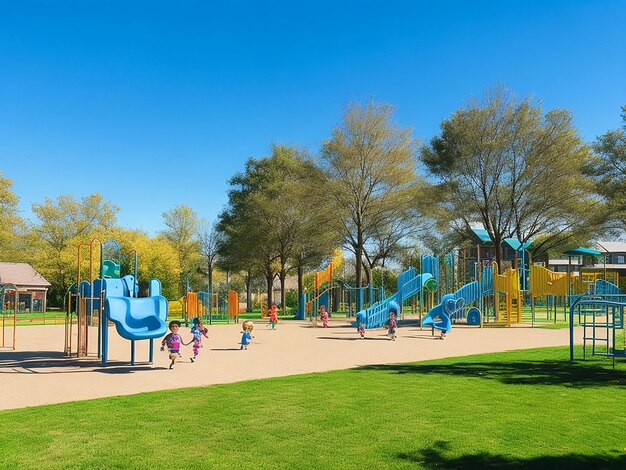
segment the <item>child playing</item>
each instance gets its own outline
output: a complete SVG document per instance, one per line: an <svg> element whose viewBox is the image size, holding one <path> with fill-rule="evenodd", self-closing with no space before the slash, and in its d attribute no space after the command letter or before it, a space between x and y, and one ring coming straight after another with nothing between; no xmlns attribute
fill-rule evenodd
<svg viewBox="0 0 626 470"><path fill-rule="evenodd" d="M391 340L394 341L396 340L396 330L397 328L396 313L394 310L390 310L390 316L388 321L386 325L388 329L388 336L389 334Z"/></svg>
<svg viewBox="0 0 626 470"><path fill-rule="evenodd" d="M169 358L171 361L169 369L172 369L175 362L178 357L181 357L180 352L181 344L185 345L184 344L181 337L179 333L178 333L182 322L175 320L169 322L170 333L165 336L162 341L160 350L163 351L166 345L168 349L169 353Z"/></svg>
<svg viewBox="0 0 626 470"><path fill-rule="evenodd" d="M329 315L325 308L325 305L321 305L320 308L320 317L322 321L324 329L328 327L328 321Z"/></svg>
<svg viewBox="0 0 626 470"><path fill-rule="evenodd" d="M358 326L358 331L362 339L365 339L365 328L363 323L361 321Z"/></svg>
<svg viewBox="0 0 626 470"><path fill-rule="evenodd" d="M240 350L247 349L247 347L250 343L253 337L251 333L253 329L253 321L247 320L243 322L242 328L243 328L241 341L241 345Z"/></svg>
<svg viewBox="0 0 626 470"><path fill-rule="evenodd" d="M278 322L277 313L277 308L275 304L273 304L269 312L270 325L272 330L275 330L275 327Z"/></svg>
<svg viewBox="0 0 626 470"><path fill-rule="evenodd" d="M208 329L203 325L201 319L196 317L192 319L192 325L191 332L193 336L193 351L194 355L190 358L193 363L197 357L199 353L199 348L202 348L202 338L203 336L208 339Z"/></svg>

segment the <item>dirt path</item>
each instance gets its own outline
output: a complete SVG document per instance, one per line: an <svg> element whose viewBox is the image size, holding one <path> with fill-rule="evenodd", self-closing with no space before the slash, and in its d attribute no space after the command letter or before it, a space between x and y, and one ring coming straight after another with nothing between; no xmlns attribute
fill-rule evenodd
<svg viewBox="0 0 626 470"><path fill-rule="evenodd" d="M0 410L143 392L240 381L246 380L349 368L370 364L396 363L491 352L568 344L568 329L552 330L528 327L496 328L455 327L444 341L433 338L429 331L413 327L398 328L398 341L390 341L383 330L367 331L367 340L361 340L355 330L345 321L333 319L328 329L312 327L308 322L281 322L276 331L270 331L264 323L255 323L254 341L247 351L239 351L240 325L209 326L209 336L196 363L189 362L190 346L183 351L184 357L171 371L167 369L169 362L167 354L158 350L159 345L155 343L155 364L140 363L132 368L129 364L130 344L110 329L110 365L102 368L95 357L81 360L62 358L63 326L18 327L16 351L0 351ZM137 361L148 361L148 341L137 343ZM181 331L186 342L190 336L186 327Z"/></svg>

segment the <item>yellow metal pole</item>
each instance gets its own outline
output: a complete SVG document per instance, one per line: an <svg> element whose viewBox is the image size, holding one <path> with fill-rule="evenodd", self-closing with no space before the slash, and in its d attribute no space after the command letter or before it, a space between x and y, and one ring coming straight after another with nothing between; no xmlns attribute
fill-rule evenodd
<svg viewBox="0 0 626 470"><path fill-rule="evenodd" d="M500 296L499 292L498 292L494 290L494 315L497 323L500 319L499 306ZM495 290L495 285L494 288Z"/></svg>
<svg viewBox="0 0 626 470"><path fill-rule="evenodd" d="M506 301L507 321L507 327L511 327L512 304L512 298L511 294L506 293Z"/></svg>

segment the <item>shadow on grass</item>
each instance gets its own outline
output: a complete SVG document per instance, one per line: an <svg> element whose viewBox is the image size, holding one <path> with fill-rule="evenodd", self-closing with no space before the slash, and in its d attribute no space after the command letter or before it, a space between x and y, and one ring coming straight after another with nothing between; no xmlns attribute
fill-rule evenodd
<svg viewBox="0 0 626 470"><path fill-rule="evenodd" d="M376 370L399 374L418 374L422 375L435 374L446 375L458 377L469 377L496 380L504 384L533 385L564 385L572 387L605 386L626 387L626 369L611 369L611 363L602 364L585 362L570 362L565 359L561 361L553 360L540 360L461 362L449 364L374 364L360 367L356 370Z"/></svg>
<svg viewBox="0 0 626 470"><path fill-rule="evenodd" d="M128 362L114 361L109 361L106 367L101 366L101 360L95 357L80 359L64 356L62 352L56 351L11 351L0 354L0 374L50 374L95 372L114 373L127 373L158 369L158 367L153 367L147 363L139 363L135 366L130 366Z"/></svg>
<svg viewBox="0 0 626 470"><path fill-rule="evenodd" d="M437 442L434 446L412 452L396 454L399 460L419 464L422 468L437 469L492 469L496 468L521 469L620 469L626 468L626 455L616 450L613 454L593 455L569 454L550 456L541 456L525 458L494 454L486 452L457 456L446 455L451 445L447 442Z"/></svg>

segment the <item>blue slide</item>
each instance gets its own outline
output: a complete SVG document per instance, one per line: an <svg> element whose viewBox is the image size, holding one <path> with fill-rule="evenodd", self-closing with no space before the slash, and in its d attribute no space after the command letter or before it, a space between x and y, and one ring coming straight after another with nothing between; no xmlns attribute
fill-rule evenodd
<svg viewBox="0 0 626 470"><path fill-rule="evenodd" d="M622 294L622 292L617 285L609 281L601 279L597 279L595 285L595 293L599 295L613 295Z"/></svg>
<svg viewBox="0 0 626 470"><path fill-rule="evenodd" d="M449 332L452 326L452 317L455 315L460 315L464 306L469 305L478 300L483 296L492 292L492 267L485 267L483 270L482 282L474 281L467 283L451 294L447 294L442 297L441 302L430 310L427 316L423 319L422 326L431 326L436 329L446 332ZM480 324L480 311L476 308L471 309L472 317L471 322L468 317L468 324L476 325ZM478 315L477 321L476 323L476 315Z"/></svg>
<svg viewBox="0 0 626 470"><path fill-rule="evenodd" d="M394 302L398 305L401 306L405 300L416 294L426 286L430 282L436 284L432 275L428 273L420 274L416 274L415 268L409 268L398 277L398 291L391 296L372 305L368 308L357 313L356 320L356 327L361 323L365 324L365 328L378 328L383 326L389 318L389 309L390 303Z"/></svg>
<svg viewBox="0 0 626 470"><path fill-rule="evenodd" d="M102 327L102 365L106 364L108 353L108 320L113 322L119 335L124 338L131 341L131 364L134 364L134 340L150 339L150 362L152 362L152 353L153 339L164 336L167 331L168 302L161 294L160 282L156 279L150 280L150 297L144 298L136 298L136 284L133 276L126 276L121 279L99 279L94 282L95 291L104 290L105 294Z"/></svg>
<svg viewBox="0 0 626 470"><path fill-rule="evenodd" d="M422 319L422 326L430 326L446 333L450 331L452 327L452 322L450 317L464 306L465 302L463 298L456 299L454 294L447 294L442 297L441 303L432 308L429 312L427 316Z"/></svg>

